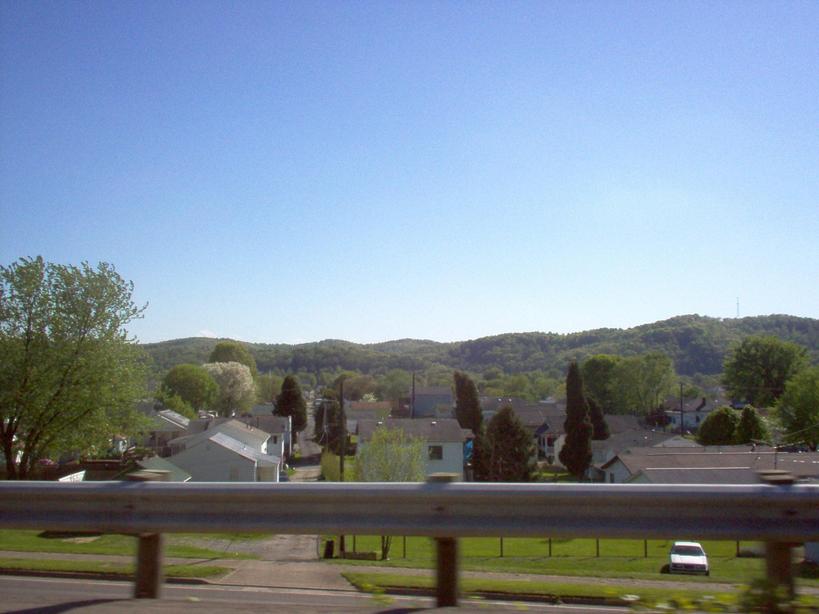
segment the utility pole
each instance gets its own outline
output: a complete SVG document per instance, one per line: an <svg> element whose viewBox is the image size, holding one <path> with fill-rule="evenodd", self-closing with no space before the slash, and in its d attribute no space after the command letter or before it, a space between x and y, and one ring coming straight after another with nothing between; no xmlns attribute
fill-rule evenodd
<svg viewBox="0 0 819 614"><path fill-rule="evenodd" d="M680 385L680 435L682 436L684 433L684 413L683 390L683 383L681 380Z"/></svg>
<svg viewBox="0 0 819 614"><path fill-rule="evenodd" d="M410 403L410 418L414 420L415 414L415 389L416 375L413 370L412 377L412 383Z"/></svg>
<svg viewBox="0 0 819 614"><path fill-rule="evenodd" d="M344 400L343 376L340 382L339 400L340 404L338 417L339 421L340 442L339 469L339 478L340 482L344 482L344 464L346 453L346 440L347 436L345 415ZM342 533L339 537L339 550L341 558L344 558L346 552L345 537Z"/></svg>

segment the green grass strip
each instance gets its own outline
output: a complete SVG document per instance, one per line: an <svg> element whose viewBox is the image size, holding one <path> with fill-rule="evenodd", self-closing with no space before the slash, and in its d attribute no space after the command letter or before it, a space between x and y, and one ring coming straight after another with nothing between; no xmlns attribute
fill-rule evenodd
<svg viewBox="0 0 819 614"><path fill-rule="evenodd" d="M12 570L97 573L107 573L129 575L134 575L134 566L130 564L112 563L97 561L85 561L42 559L34 559L0 558L0 569ZM166 565L163 569L165 577L205 578L224 575L229 572L229 568L216 566L184 565Z"/></svg>
<svg viewBox="0 0 819 614"><path fill-rule="evenodd" d="M581 598L618 600L625 604L631 603L650 604L669 603L672 599L677 603L687 602L720 603L727 605L735 603L736 595L729 593L715 593L707 595L700 591L682 591L663 588L623 587L614 587L597 584L571 583L535 581L462 578L459 582L462 595L479 595L496 594L504 598L531 596L547 599L561 600L573 598ZM435 589L435 579L428 576L411 576L394 574L364 573L349 572L342 575L360 590L377 593L392 589Z"/></svg>
<svg viewBox="0 0 819 614"><path fill-rule="evenodd" d="M94 539L86 542L78 541L83 539L83 535L61 537L42 533L38 531L10 530L0 530L0 550L19 552L37 552L112 555L135 555L137 539L133 536L108 534L87 536ZM168 535L164 554L169 557L213 559L258 559L257 555L232 551L225 552L175 541L175 535ZM239 541L242 534L227 534L232 541ZM190 534L187 538L203 538L198 534Z"/></svg>

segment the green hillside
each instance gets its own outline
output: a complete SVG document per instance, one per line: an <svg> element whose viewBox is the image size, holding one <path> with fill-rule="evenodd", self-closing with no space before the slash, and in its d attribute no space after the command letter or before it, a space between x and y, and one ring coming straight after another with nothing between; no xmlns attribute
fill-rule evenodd
<svg viewBox="0 0 819 614"><path fill-rule="evenodd" d="M737 319L723 319L686 315L628 329L600 329L568 334L540 333L510 333L461 342L442 343L426 340L405 339L375 344L358 344L340 340L331 340L297 345L252 343L247 346L256 359L260 372L317 372L344 369L379 375L391 369L422 370L436 364L449 368L480 372L495 368L507 373L542 371L561 378L568 361L599 353L630 355L659 350L671 356L678 373L684 375L721 373L725 354L732 345L748 335L769 334L807 346L814 363L819 361L819 320L785 315L760 316ZM155 373L162 373L174 365L185 362L201 363L206 361L217 340L206 338L189 338L143 345L154 362Z"/></svg>

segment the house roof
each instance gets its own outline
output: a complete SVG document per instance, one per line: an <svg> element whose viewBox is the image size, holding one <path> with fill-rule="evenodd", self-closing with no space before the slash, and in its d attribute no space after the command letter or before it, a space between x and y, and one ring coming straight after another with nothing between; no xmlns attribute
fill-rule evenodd
<svg viewBox="0 0 819 614"><path fill-rule="evenodd" d="M633 476L643 470L721 470L730 469L735 470L744 469L755 473L762 470L778 469L788 471L797 478L812 477L819 477L819 453L786 453L767 450L715 452L706 448L697 452L664 451L666 453L642 453L631 450L619 455L604 465L603 469L620 460Z"/></svg>
<svg viewBox="0 0 819 614"><path fill-rule="evenodd" d="M513 410L524 427L531 430L536 430L546 422L545 415L539 406L525 406L515 407Z"/></svg>
<svg viewBox="0 0 819 614"><path fill-rule="evenodd" d="M263 415L245 416L237 418L237 420L269 434L284 434L289 430L290 420L286 416Z"/></svg>
<svg viewBox="0 0 819 614"><path fill-rule="evenodd" d="M183 443L188 447L210 438L212 433L221 433L239 441L244 444L257 449L261 447L271 436L268 432L243 423L234 419L226 419L222 421L217 419L210 421L194 421L197 429L205 422L203 430L171 440L168 445L174 446Z"/></svg>
<svg viewBox="0 0 819 614"><path fill-rule="evenodd" d="M355 411L385 411L389 412L391 409L391 403L388 401L349 401L349 409Z"/></svg>
<svg viewBox="0 0 819 614"><path fill-rule="evenodd" d="M450 387L446 386L434 386L430 387L416 387L415 394L416 398L419 396L445 396L452 397L452 391ZM410 389L407 396L411 396L412 390Z"/></svg>
<svg viewBox="0 0 819 614"><path fill-rule="evenodd" d="M628 481L633 482L646 482L660 484L748 484L759 483L759 478L755 470L745 467L737 467L733 468L653 468L641 470Z"/></svg>
<svg viewBox="0 0 819 614"><path fill-rule="evenodd" d="M605 451L610 451L614 455L620 454L624 451L632 448L648 446L655 446L665 441L674 437L673 433L637 429L635 430L612 434L607 440L592 440L592 452L599 454Z"/></svg>
<svg viewBox="0 0 819 614"><path fill-rule="evenodd" d="M376 429L383 426L389 429L401 429L407 436L417 437L429 442L440 442L444 443L453 442L462 443L465 439L464 433L456 419L445 418L439 419L388 419L379 421L375 420L359 420L357 426L357 434L361 442L369 441Z"/></svg>
<svg viewBox="0 0 819 614"><path fill-rule="evenodd" d="M524 407L529 403L526 400L514 397L501 397L485 395L479 397L480 406L482 411L497 411L506 406L510 406L516 409Z"/></svg>
<svg viewBox="0 0 819 614"><path fill-rule="evenodd" d="M614 434L638 430L642 429L636 416L630 415L615 415L605 414L604 418L609 427L610 434Z"/></svg>
<svg viewBox="0 0 819 614"><path fill-rule="evenodd" d="M245 458L267 466L274 466L280 464L281 460L279 457L270 455L263 454L228 435L221 432L216 432L209 436L208 440Z"/></svg>
<svg viewBox="0 0 819 614"><path fill-rule="evenodd" d="M188 482L192 477L188 472L174 464L163 458L157 456L137 461L137 465L143 469L150 470L159 470L168 472L168 481L175 482Z"/></svg>

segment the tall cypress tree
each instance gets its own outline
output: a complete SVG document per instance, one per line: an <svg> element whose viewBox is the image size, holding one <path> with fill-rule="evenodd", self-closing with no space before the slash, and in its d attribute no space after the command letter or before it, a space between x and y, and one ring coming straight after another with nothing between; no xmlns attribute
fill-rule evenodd
<svg viewBox="0 0 819 614"><path fill-rule="evenodd" d="M296 432L301 432L305 428L307 423L306 406L298 380L294 377L288 374L283 381L281 391L276 400L276 415L285 416L292 416L292 429Z"/></svg>
<svg viewBox="0 0 819 614"><path fill-rule="evenodd" d="M454 378L456 402L455 411L456 417L461 427L471 429L476 436L477 436L481 429L482 416L477 389L472 379L465 373L458 371L454 371Z"/></svg>
<svg viewBox="0 0 819 614"><path fill-rule="evenodd" d="M534 446L531 436L524 428L511 406L505 406L491 419L487 428L486 436L488 440L490 451L488 462L488 480L498 482L528 482L533 480L535 469L535 457Z"/></svg>
<svg viewBox="0 0 819 614"><path fill-rule="evenodd" d="M592 440L607 440L610 436L610 430L599 404L592 397L588 397L587 401L589 409L589 416L593 429Z"/></svg>
<svg viewBox="0 0 819 614"><path fill-rule="evenodd" d="M588 405L584 395L582 381L579 369L576 362L572 362L569 367L566 382L567 405L566 410L566 420L564 424L566 435L565 443L559 454L560 461L576 478L581 479L590 465L592 457L591 444L593 428L589 419Z"/></svg>

